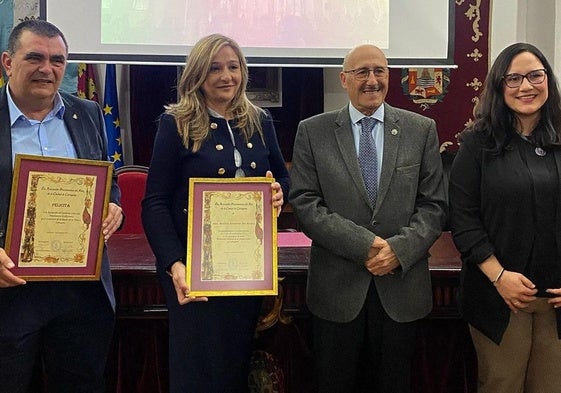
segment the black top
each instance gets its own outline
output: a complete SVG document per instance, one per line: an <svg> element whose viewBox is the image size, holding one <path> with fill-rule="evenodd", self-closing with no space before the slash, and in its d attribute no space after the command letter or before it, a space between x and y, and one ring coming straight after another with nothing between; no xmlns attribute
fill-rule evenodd
<svg viewBox="0 0 561 393"><path fill-rule="evenodd" d="M474 132L464 133L460 147L452 165L449 190L450 206L450 220L454 241L463 258L460 292L460 309L465 320L495 342L499 344L510 319L510 310L496 289L479 268L479 264L494 254L505 269L526 274L538 287L540 296L548 288L561 286L558 280L560 276L559 260L561 240L561 202L560 181L561 149L552 149L542 152L531 142L518 137L513 138L503 153L497 155L486 147L482 135ZM561 310L556 310L559 318ZM560 323L557 332L561 333Z"/></svg>
<svg viewBox="0 0 561 393"><path fill-rule="evenodd" d="M531 140L523 138L518 142L520 154L529 174L528 179L530 183L532 202L528 208L532 209L535 232L533 239L532 251L524 273L535 284L538 291L537 296L544 297L552 296L544 291L549 288L561 288L561 264L555 236L555 220L557 208L557 200L559 196L559 179L553 154L537 147Z"/></svg>

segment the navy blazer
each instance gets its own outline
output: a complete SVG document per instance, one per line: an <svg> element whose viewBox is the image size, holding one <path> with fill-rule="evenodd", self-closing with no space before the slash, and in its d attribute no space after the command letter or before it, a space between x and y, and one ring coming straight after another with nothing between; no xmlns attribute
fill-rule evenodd
<svg viewBox="0 0 561 393"><path fill-rule="evenodd" d="M173 116L164 113L160 119L147 181L146 192L142 205L142 220L147 237L156 257L158 271L162 273L178 260L184 260L186 255L187 223L187 215L189 192L189 178L194 177L223 178L233 178L237 169L234 163L234 148L226 122L223 118L210 117L211 134L196 153L184 147ZM289 175L278 144L272 119L268 114L262 119L263 138L256 132L247 142L235 127L235 122L230 122L235 140L236 147L242 156L242 167L247 177L264 176L269 169L281 186L286 200L289 186Z"/></svg>
<svg viewBox="0 0 561 393"><path fill-rule="evenodd" d="M84 159L107 161L107 142L103 115L100 106L95 102L79 98L66 93L60 92L65 107L64 120L78 157ZM5 85L0 91L0 221L0 247L4 247L8 217L13 171L11 137L11 129L6 88ZM104 246L102 266L101 279L111 304L114 309L115 302L110 269L106 248ZM120 192L114 175L112 184L110 200L120 206Z"/></svg>

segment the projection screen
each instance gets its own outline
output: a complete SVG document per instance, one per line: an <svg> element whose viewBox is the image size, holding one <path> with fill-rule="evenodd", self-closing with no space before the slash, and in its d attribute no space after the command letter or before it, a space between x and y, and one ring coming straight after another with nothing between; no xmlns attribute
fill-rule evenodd
<svg viewBox="0 0 561 393"><path fill-rule="evenodd" d="M392 66L452 66L453 62L454 9L449 0L424 0L420 2L407 0L97 0L78 1L58 0L41 0L41 17L57 25L65 34L69 43L71 61L134 64L183 64L190 48L200 37L212 33L222 33L235 39L242 46L250 66L299 66L322 67L340 66L345 53L354 45L368 42L379 46L386 54Z"/></svg>

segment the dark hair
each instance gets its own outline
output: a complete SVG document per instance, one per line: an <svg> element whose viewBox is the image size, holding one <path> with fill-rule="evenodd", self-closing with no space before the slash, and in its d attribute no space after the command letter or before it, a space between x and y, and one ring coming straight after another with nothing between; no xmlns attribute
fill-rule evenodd
<svg viewBox="0 0 561 393"><path fill-rule="evenodd" d="M504 97L504 83L503 78L509 68L514 57L524 52L528 52L536 56L546 69L547 77L548 98L540 109L541 113L539 122L532 135L533 142L542 147L551 147L561 145L561 99L557 80L551 66L541 51L533 45L526 43L515 43L503 49L494 62L487 76L484 87L475 111L475 121L468 129L481 133L488 147L498 154L503 152L516 133L517 118L515 114L506 104Z"/></svg>
<svg viewBox="0 0 561 393"><path fill-rule="evenodd" d="M44 37L52 38L60 36L65 44L66 50L68 53L68 43L63 33L54 25L46 21L38 19L30 19L22 22L15 26L11 32L8 41L7 51L10 55L14 55L19 46L21 36L24 31L29 31L37 35Z"/></svg>

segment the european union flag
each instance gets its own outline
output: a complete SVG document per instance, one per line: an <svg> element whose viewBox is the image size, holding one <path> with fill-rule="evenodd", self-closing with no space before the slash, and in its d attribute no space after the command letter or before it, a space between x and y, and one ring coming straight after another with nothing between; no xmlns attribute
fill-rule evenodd
<svg viewBox="0 0 561 393"><path fill-rule="evenodd" d="M117 169L123 165L123 155L121 139L121 134L118 104L116 84L116 68L115 64L107 64L106 68L104 96L104 105L103 109L108 143L108 157L109 161L113 162L114 168Z"/></svg>

